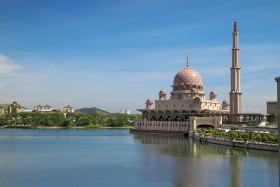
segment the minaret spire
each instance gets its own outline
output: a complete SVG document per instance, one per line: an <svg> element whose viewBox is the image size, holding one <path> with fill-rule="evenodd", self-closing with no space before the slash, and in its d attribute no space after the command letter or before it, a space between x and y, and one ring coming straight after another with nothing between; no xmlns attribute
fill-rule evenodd
<svg viewBox="0 0 280 187"><path fill-rule="evenodd" d="M238 32L237 21L235 19L234 28L234 32Z"/></svg>
<svg viewBox="0 0 280 187"><path fill-rule="evenodd" d="M187 68L189 68L189 56L187 52Z"/></svg>

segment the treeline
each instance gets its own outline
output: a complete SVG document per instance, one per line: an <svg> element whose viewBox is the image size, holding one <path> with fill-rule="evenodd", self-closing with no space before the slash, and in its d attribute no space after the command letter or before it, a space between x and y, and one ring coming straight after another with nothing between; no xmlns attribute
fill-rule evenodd
<svg viewBox="0 0 280 187"><path fill-rule="evenodd" d="M95 107L92 108L83 108L75 110L83 113L89 113L94 115L97 114L103 115L112 114L108 112L97 108Z"/></svg>
<svg viewBox="0 0 280 187"><path fill-rule="evenodd" d="M86 114L66 113L68 114L60 113L18 113L14 114L7 114L0 116L0 126L20 126L43 127L49 127L53 126L66 127L85 127L89 128L112 127L120 127L131 126L133 125L133 121L137 120L141 120L141 115L133 114L135 115L121 114L115 115L109 114L105 115L95 114L96 115L85 113Z"/></svg>

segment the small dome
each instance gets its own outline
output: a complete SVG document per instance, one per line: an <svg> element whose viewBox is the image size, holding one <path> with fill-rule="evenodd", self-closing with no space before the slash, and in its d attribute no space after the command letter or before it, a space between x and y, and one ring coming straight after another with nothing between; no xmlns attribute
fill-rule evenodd
<svg viewBox="0 0 280 187"><path fill-rule="evenodd" d="M216 92L212 90L210 93L210 95L216 95Z"/></svg>
<svg viewBox="0 0 280 187"><path fill-rule="evenodd" d="M224 105L228 105L230 103L225 99L222 104Z"/></svg>
<svg viewBox="0 0 280 187"><path fill-rule="evenodd" d="M152 99L151 98L147 99L146 103L147 102L148 103L153 103Z"/></svg>
<svg viewBox="0 0 280 187"><path fill-rule="evenodd" d="M166 92L162 89L161 91L160 89L160 94L166 94Z"/></svg>
<svg viewBox="0 0 280 187"><path fill-rule="evenodd" d="M198 98L197 96L194 100L194 101L199 102L200 100L199 96Z"/></svg>
<svg viewBox="0 0 280 187"><path fill-rule="evenodd" d="M191 90L192 92L196 92L198 91L194 88L192 88Z"/></svg>

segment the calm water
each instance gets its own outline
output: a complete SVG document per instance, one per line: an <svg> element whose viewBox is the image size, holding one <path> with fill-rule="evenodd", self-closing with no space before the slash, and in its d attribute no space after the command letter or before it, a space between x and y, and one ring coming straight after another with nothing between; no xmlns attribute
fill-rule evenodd
<svg viewBox="0 0 280 187"><path fill-rule="evenodd" d="M253 150L235 149L228 147L198 143L181 137L154 135L137 135L129 134L128 130L34 130L12 129L0 129L0 186L6 187L13 186L68 186L189 186L232 186L236 187L249 186L278 186L278 166L277 153Z"/></svg>

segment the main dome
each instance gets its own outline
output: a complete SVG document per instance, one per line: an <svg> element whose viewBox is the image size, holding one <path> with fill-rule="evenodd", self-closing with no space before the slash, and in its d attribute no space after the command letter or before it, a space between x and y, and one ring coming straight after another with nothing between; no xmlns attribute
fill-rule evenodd
<svg viewBox="0 0 280 187"><path fill-rule="evenodd" d="M184 69L177 73L174 79L173 85L191 85L202 86L202 79L199 73L196 71L188 67Z"/></svg>

